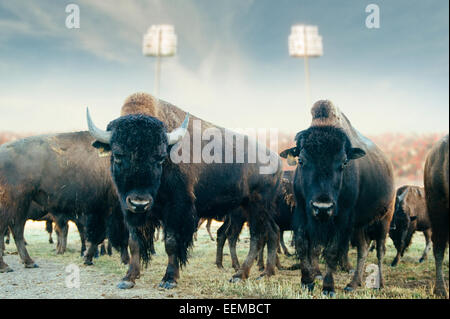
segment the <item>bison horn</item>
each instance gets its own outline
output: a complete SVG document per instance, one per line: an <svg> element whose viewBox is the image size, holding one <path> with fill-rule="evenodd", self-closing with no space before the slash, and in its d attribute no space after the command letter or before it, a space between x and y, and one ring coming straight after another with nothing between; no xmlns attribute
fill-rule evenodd
<svg viewBox="0 0 450 319"><path fill-rule="evenodd" d="M102 143L109 144L110 144L111 136L112 133L109 131L105 131L100 129L96 127L91 118L88 107L87 109L87 122L90 134L98 141Z"/></svg>
<svg viewBox="0 0 450 319"><path fill-rule="evenodd" d="M175 144L176 143L182 139L185 135L187 131L189 120L189 113L187 113L185 118L181 126L173 130L172 132L168 133L167 134L168 144L171 145Z"/></svg>

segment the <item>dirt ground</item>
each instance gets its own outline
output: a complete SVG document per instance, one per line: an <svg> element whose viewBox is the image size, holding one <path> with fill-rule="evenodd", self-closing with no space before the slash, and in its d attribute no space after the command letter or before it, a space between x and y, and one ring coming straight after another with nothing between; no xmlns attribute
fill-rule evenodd
<svg viewBox="0 0 450 319"><path fill-rule="evenodd" d="M110 274L99 273L99 269L92 267L82 267L80 271L80 288L71 288L66 286L66 279L70 272L66 272L67 265L43 259L35 259L40 268L30 269L26 269L20 263L17 255L8 255L3 257L14 271L0 275L0 299L112 299L168 298L189 298L189 296L179 296L177 291L166 291L155 288L138 285L134 288L129 290L121 290L116 288L117 280L117 276Z"/></svg>
<svg viewBox="0 0 450 319"><path fill-rule="evenodd" d="M33 256L33 258L40 268L29 269L25 269L21 263L13 241L7 247L6 256L4 256L4 260L14 271L0 274L0 299L111 299L172 298L192 298L192 296L183 294L182 296L175 290L169 291L165 290L138 284L133 289L127 290L118 289L116 286L120 279L117 275L103 272L99 267L91 266L92 267L84 266L79 263L65 263ZM27 222L26 233L37 231L42 236L48 236L42 230L44 226L41 222L31 222ZM79 288L73 287L73 282L69 281L68 277L75 273L74 268L70 267L78 267L79 271ZM32 245L30 235L28 234L30 243L28 246ZM75 231L72 225L71 233Z"/></svg>
<svg viewBox="0 0 450 319"><path fill-rule="evenodd" d="M28 243L27 249L39 268L25 269L21 263L13 240L6 247L5 262L15 271L0 274L0 299L134 299L196 298L231 299L237 298L254 299L320 299L325 298L321 293L321 281L316 283L318 287L312 294L300 288L300 271L278 270L275 276L258 281L259 272L255 264L248 280L232 285L227 281L233 274L227 246L224 251L224 268L218 269L215 264L216 241L210 239L204 226L198 231L198 239L194 244L188 264L180 272L181 277L176 288L171 290L159 289L158 285L165 272L167 264L167 257L162 240L155 242L156 253L147 269L142 269L141 278L136 281L136 286L129 290L120 290L116 286L127 271L127 266L121 263L119 254L114 251L112 256L101 256L94 260L94 266L85 266L80 255L80 240L75 225L70 224L67 252L63 255L56 255L56 244L49 244L44 222L26 222L25 237ZM337 272L335 278L337 289L337 298L352 299L410 299L435 298L433 292L435 273L432 252L424 263L417 263L425 246L423 235L418 233L413 239L413 243L407 253L397 267L389 267L396 251L389 239L383 272L386 280L386 288L377 290L362 287L351 294L346 294L343 289L352 276L345 272ZM238 244L238 257L242 262L247 255L249 242L249 231L245 227ZM295 258L280 255L281 264L287 266L298 262ZM79 270L79 288L71 287L73 276ZM367 265L376 263L376 253L371 253L368 257ZM448 282L448 257L445 258L444 269L445 277ZM349 254L350 261L355 264L356 252L353 248ZM212 229L214 238L219 224L213 222ZM285 234L285 242L290 243L291 234ZM56 241L55 233L52 239ZM324 269L323 261L320 266Z"/></svg>

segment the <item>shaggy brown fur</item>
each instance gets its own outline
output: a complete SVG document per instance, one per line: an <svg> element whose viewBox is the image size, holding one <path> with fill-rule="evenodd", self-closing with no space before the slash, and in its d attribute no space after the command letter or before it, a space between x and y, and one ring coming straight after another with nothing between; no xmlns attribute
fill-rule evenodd
<svg viewBox="0 0 450 319"><path fill-rule="evenodd" d="M427 157L425 164L424 177L424 181L427 209L431 223L432 233L433 250L435 258L436 270L436 282L434 292L439 295L444 296L448 299L447 284L444 279L442 267L445 251L449 241L449 135L447 135L434 145Z"/></svg>

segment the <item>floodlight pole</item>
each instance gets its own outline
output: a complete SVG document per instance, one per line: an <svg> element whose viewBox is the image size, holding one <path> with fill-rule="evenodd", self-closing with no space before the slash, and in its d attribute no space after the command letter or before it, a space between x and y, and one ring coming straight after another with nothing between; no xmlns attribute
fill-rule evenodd
<svg viewBox="0 0 450 319"><path fill-rule="evenodd" d="M305 87L306 93L305 91L306 101L306 106L308 109L311 105L311 101L310 82L309 70L308 55L308 51L306 37L306 26L304 29L305 49L304 63L305 75Z"/></svg>
<svg viewBox="0 0 450 319"><path fill-rule="evenodd" d="M162 34L162 30L160 29L158 33L158 49L156 57L155 74L155 84L154 82L155 89L155 93L154 93L156 98L159 99L160 83L161 63L161 44Z"/></svg>

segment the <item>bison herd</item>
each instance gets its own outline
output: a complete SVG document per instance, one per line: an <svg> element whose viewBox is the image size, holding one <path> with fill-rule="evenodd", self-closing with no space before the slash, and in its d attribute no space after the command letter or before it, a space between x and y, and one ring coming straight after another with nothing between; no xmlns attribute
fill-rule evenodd
<svg viewBox="0 0 450 319"><path fill-rule="evenodd" d="M195 125L199 125L202 134L214 130L225 136L229 131L191 115L175 106L144 93L136 93L126 99L119 118L109 123L106 130L98 129L87 110L88 131L34 136L0 146L0 230L2 250L0 257L0 273L12 271L2 258L5 247L3 237L12 232L21 260L26 268L38 267L27 252L24 236L24 224L28 219L48 221L51 241L51 224L55 222L58 239L57 253L64 253L67 237L67 221L75 222L80 233L84 263L88 265L105 239L121 253L122 262L129 265L127 273L117 286L123 289L132 288L140 275L141 265L147 265L154 250L153 244L155 231L161 228L168 262L160 287L169 289L175 287L180 276L180 269L186 264L197 228L205 220L217 219L224 222L217 232L216 266L222 267L224 243L228 240L233 267L236 271L229 282L246 280L256 259L263 276L272 276L280 265L277 254L279 244L288 255L282 232L293 230L296 255L300 262L302 287L312 292L317 276L323 277L319 267L319 257L323 256L326 267L323 278L323 293L331 297L335 295L334 274L339 266L348 270L354 268L353 277L343 290L350 292L361 286L370 244L374 241L378 262L379 289L384 286L382 267L387 236L393 240L397 254L391 265L396 265L405 252L415 231L424 232L426 244L420 263L425 259L432 243L436 267L435 294L448 297L442 266L449 239L448 229L449 189L448 135L435 144L425 160L424 187L404 186L395 190L392 163L375 144L356 130L346 116L328 100L318 101L312 106L312 124L295 135L295 146L280 153L295 170L282 172L281 157L245 135L233 133L234 138L221 140L220 150L232 150L233 161L227 161L225 152L214 152L214 161L196 161L196 147L201 150L208 147L210 140L195 141ZM246 259L240 264L236 252L236 243L245 222L250 226L250 247ZM256 148L270 158L277 167L272 171L261 173L267 164L251 152ZM352 268L347 259L350 246L357 249L357 264ZM181 151L185 160L175 161L172 155ZM263 253L266 246L267 253L265 266ZM187 151L179 146L187 145Z"/></svg>

